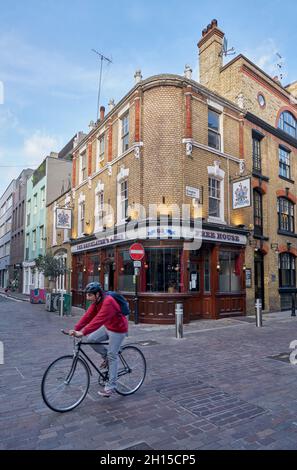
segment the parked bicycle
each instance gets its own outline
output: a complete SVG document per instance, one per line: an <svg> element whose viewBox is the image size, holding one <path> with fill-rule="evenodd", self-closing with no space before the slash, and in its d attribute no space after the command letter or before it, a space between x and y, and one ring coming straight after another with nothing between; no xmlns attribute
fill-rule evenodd
<svg viewBox="0 0 297 470"><path fill-rule="evenodd" d="M51 363L45 372L42 381L41 388L43 400L50 409L57 412L67 412L72 410L78 406L84 399L88 392L90 384L90 378L92 374L91 365L98 374L98 384L103 387L108 380L108 370L102 372L84 351L82 346L94 344L73 337L73 355L69 355L61 356ZM146 360L141 350L138 347L128 344L121 347L118 357L118 374L116 392L121 395L125 396L133 394L140 388L144 381L146 373ZM61 330L63 334L68 335L67 331ZM109 342L95 343L107 345Z"/></svg>

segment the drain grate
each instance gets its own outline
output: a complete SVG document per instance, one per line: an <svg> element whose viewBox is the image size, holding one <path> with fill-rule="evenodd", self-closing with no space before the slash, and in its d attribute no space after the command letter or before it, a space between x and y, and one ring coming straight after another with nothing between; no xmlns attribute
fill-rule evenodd
<svg viewBox="0 0 297 470"><path fill-rule="evenodd" d="M122 449L124 450L155 450L145 442L141 442L129 447Z"/></svg>
<svg viewBox="0 0 297 470"><path fill-rule="evenodd" d="M159 393L187 410L201 419L205 419L213 425L220 427L236 425L243 421L252 419L266 412L266 410L260 407L229 394L219 389L209 385L201 383L193 383L176 387L160 388Z"/></svg>
<svg viewBox="0 0 297 470"><path fill-rule="evenodd" d="M276 360L287 363L290 363L290 353L286 352L282 353L280 353L276 355L271 356L267 356L267 358Z"/></svg>

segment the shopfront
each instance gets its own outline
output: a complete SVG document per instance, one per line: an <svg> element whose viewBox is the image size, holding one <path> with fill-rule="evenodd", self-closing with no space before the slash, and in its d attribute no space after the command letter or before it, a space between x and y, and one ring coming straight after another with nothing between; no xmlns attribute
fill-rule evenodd
<svg viewBox="0 0 297 470"><path fill-rule="evenodd" d="M246 240L246 233L235 229L232 231L207 229L203 229L201 249L192 251L185 250L183 240L140 239L145 249L145 255L142 261L139 276L135 278L133 262L130 258L129 248L132 243L112 236L88 241L84 243L72 245L73 264L72 287L74 305L85 307L84 287L90 281L100 281L106 290L117 290L123 293L129 301L132 313L134 312L135 294L137 281L139 321L143 323L175 323L175 303L182 303L184 307L184 322L202 318L219 318L225 316L245 314L245 275L244 256Z"/></svg>

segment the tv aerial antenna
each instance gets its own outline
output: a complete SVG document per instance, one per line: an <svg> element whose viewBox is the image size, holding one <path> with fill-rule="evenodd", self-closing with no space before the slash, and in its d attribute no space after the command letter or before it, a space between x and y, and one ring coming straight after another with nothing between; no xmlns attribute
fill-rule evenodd
<svg viewBox="0 0 297 470"><path fill-rule="evenodd" d="M100 99L101 89L102 75L103 61L106 61L108 64L112 63L112 60L106 57L95 49L92 49L92 53L93 52L98 55L98 56L100 59L100 68L99 79L98 90L97 109L97 120L98 122L99 114L99 109Z"/></svg>
<svg viewBox="0 0 297 470"><path fill-rule="evenodd" d="M276 52L277 59L276 66L276 70L279 75L280 80L281 80L286 77L285 66L285 61L283 57L281 56L279 52Z"/></svg>
<svg viewBox="0 0 297 470"><path fill-rule="evenodd" d="M234 47L228 49L228 41L226 37L224 37L222 48L220 54L220 56L222 56L226 57L232 55L234 55L236 53Z"/></svg>

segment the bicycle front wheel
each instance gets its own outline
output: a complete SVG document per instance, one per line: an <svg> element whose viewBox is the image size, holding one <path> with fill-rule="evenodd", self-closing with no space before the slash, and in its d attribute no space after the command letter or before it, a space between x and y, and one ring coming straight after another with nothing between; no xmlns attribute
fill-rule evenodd
<svg viewBox="0 0 297 470"><path fill-rule="evenodd" d="M75 358L70 355L57 358L47 369L43 377L41 386L42 396L44 401L48 407L54 411L61 412L71 411L81 403L87 394L90 382L90 374L88 368L85 363L81 358Z"/></svg>
<svg viewBox="0 0 297 470"><path fill-rule="evenodd" d="M116 392L121 395L129 395L135 393L141 386L144 381L146 373L146 362L145 358L143 354L137 347L128 345L123 347L121 353L119 354L117 386L116 387Z"/></svg>

